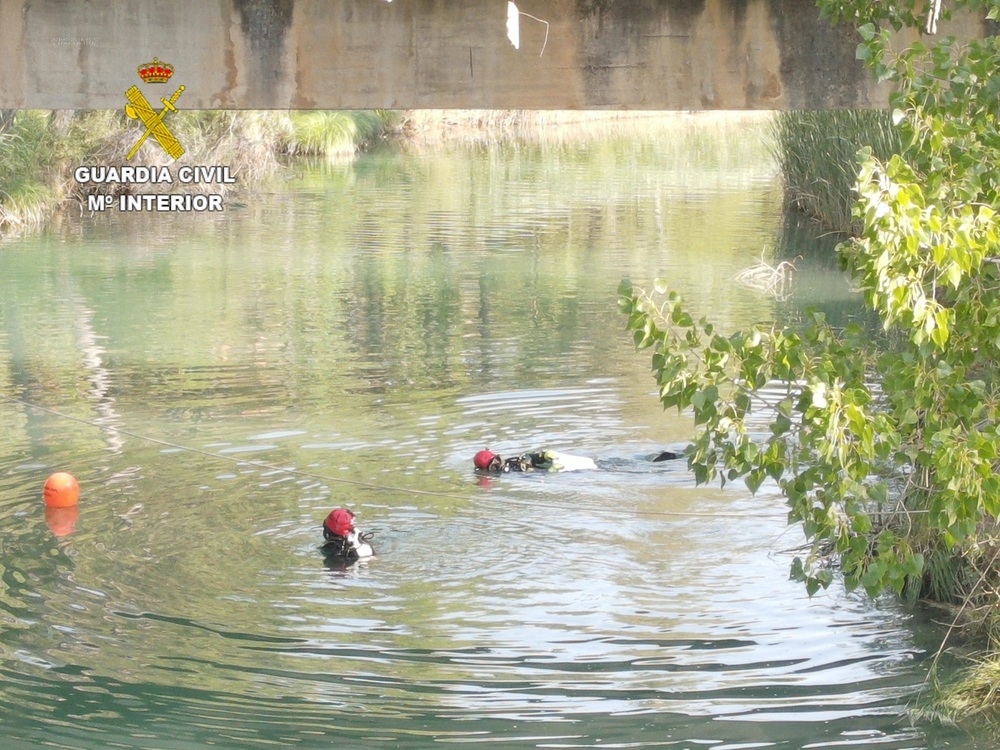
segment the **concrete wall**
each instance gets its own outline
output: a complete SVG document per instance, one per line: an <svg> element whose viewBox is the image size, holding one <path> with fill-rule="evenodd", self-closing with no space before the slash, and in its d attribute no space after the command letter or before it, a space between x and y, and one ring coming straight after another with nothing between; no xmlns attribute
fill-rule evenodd
<svg viewBox="0 0 1000 750"><path fill-rule="evenodd" d="M181 83L187 88L177 106L186 109L353 108L728 109L834 108L884 106L888 91L874 86L855 58L856 32L825 24L811 0L519 0L518 8L550 25L520 15L520 50L507 39L507 0L0 0L0 108L80 109L122 107L126 89L140 82L135 68L155 56L176 66L172 82L150 90L168 97ZM982 24L967 20L957 31L964 36L981 36Z"/></svg>

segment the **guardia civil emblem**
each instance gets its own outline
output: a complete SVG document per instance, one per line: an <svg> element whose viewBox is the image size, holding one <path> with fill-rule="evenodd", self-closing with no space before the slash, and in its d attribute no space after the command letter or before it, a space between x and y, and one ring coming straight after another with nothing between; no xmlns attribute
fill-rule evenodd
<svg viewBox="0 0 1000 750"><path fill-rule="evenodd" d="M169 99L161 97L160 100L164 106L159 112L155 111L138 87L134 85L126 91L125 95L129 103L125 105L125 112L130 119L137 119L144 125L145 131L129 152L126 159L130 160L147 139L151 135L170 157L177 159L186 152L169 128L164 120L169 113L178 111L175 104L185 89L181 84ZM162 63L155 56L152 62L145 63L137 67L138 76L147 84L166 84L173 75L174 67L168 63Z"/></svg>

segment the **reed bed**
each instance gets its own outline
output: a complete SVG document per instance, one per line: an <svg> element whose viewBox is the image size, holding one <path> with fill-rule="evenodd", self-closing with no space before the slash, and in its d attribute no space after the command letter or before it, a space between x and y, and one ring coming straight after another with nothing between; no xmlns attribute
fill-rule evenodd
<svg viewBox="0 0 1000 750"><path fill-rule="evenodd" d="M23 111L17 117L5 118L4 129L0 133L0 229L6 226L21 228L39 225L54 210L59 201L57 182L52 179L57 153L56 139L48 126L48 113L40 111Z"/></svg>
<svg viewBox="0 0 1000 750"><path fill-rule="evenodd" d="M737 130L753 127L760 131L762 139L771 137L767 125L773 116L770 112L682 112L591 110L416 110L405 113L397 125L397 131L405 143L413 146L436 146L446 142L485 145L514 141L553 145L601 140L634 134L640 128L648 132L662 133L667 137L682 133L703 135L714 140L719 132Z"/></svg>
<svg viewBox="0 0 1000 750"><path fill-rule="evenodd" d="M81 202L86 193L128 191L129 186L107 185L77 185L71 175L77 165L123 165L138 135L135 123L127 118L123 110L35 111L5 112L0 112L0 233L36 228L46 222L60 206L73 201ZM171 117L171 129L186 150L179 163L229 166L231 173L238 178L237 189L249 188L282 170L282 157L301 155L344 158L388 135L399 116L385 111L363 112L202 111L182 110ZM164 167L174 162L160 148L142 148L129 164ZM185 185L185 192L200 190L223 191L225 186ZM159 184L142 188L147 192L167 192L172 185Z"/></svg>
<svg viewBox="0 0 1000 750"><path fill-rule="evenodd" d="M448 142L488 146L514 141L547 146L602 141L643 133L679 158L694 163L723 159L736 164L771 159L771 113L464 110L425 110L402 113L387 111L181 111L171 116L171 129L186 149L180 163L227 165L238 179L237 189L246 189L280 171L288 157L307 156L336 160L347 158L389 137L416 148ZM0 138L0 232L36 226L48 219L60 204L82 200L87 192L123 192L130 186L98 185L79 186L71 177L76 165L123 165L136 139L136 125L119 110L18 113L12 118L4 117ZM173 162L160 148L142 148L130 164L164 167ZM165 184L143 187L148 192L168 191L177 187ZM223 188L219 186L185 186L185 191ZM757 137L746 138L749 128Z"/></svg>
<svg viewBox="0 0 1000 750"><path fill-rule="evenodd" d="M783 111L772 120L774 155L780 166L785 184L786 199L789 204L814 218L830 230L855 234L859 228L852 221L852 208L855 198L854 187L860 163L858 153L863 146L870 146L875 157L883 159L900 152L902 145L898 131L892 124L889 112L880 110Z"/></svg>

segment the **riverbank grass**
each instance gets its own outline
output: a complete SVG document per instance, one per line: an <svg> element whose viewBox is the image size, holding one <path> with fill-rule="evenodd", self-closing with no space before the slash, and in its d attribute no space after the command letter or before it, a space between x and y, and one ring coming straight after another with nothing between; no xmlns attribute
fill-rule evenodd
<svg viewBox="0 0 1000 750"><path fill-rule="evenodd" d="M0 227L21 227L39 225L54 211L60 200L56 171L57 141L47 125L48 113L40 111L22 111L0 135Z"/></svg>
<svg viewBox="0 0 1000 750"><path fill-rule="evenodd" d="M993 655L981 655L970 659L969 665L959 671L955 677L944 683L935 683L929 692L911 712L913 719L939 722L957 726L973 724L991 726L998 734L1000 741L1000 658Z"/></svg>
<svg viewBox="0 0 1000 750"><path fill-rule="evenodd" d="M0 118L0 233L41 227L64 203L84 200L85 192L120 192L122 186L79 186L72 178L72 170L79 165L124 165L140 131L122 110L71 111L18 111ZM184 109L171 117L171 130L185 149L181 163L229 166L241 189L247 189L282 170L285 157L305 155L333 158L349 157L390 134L399 116L388 111L352 112L201 111ZM173 161L159 148L142 148L130 164L165 167Z"/></svg>

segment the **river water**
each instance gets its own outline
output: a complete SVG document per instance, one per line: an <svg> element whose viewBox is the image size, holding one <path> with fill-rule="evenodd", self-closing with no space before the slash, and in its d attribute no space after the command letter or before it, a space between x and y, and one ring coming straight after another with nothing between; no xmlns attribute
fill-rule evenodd
<svg viewBox="0 0 1000 750"><path fill-rule="evenodd" d="M792 319L809 303L849 318L859 306L826 254L830 242L785 226L776 173L758 129L690 125L597 139L381 152L341 165L299 165L286 182L219 215L67 216L44 233L0 245L0 734L3 748L469 747L882 748L990 747L987 740L907 718L943 630L925 613L846 594L836 585L810 599L786 574L801 535L786 526L782 499L771 489L697 487L681 462L655 466L646 459L659 448L680 448L692 433L690 419L658 408L646 356L635 353L615 303L622 275L644 285L662 275L723 329L757 320ZM484 446L506 455L543 446L593 456L599 472L476 477L470 457ZM351 506L378 551L376 559L347 569L326 564L318 550L322 518L338 505ZM763 259L776 263L775 249L799 261L793 296L781 300L733 281L737 272ZM83 486L78 518L45 516L40 498L44 479L57 470L71 471Z"/></svg>

